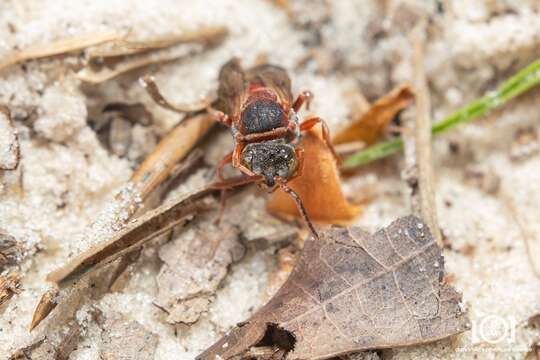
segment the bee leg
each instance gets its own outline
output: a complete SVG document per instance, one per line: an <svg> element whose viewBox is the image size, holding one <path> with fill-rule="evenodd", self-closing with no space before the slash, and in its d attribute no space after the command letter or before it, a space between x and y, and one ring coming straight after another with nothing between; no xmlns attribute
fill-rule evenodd
<svg viewBox="0 0 540 360"><path fill-rule="evenodd" d="M297 99L293 103L292 107L295 112L298 112L303 104L306 103L306 109L309 110L310 104L313 98L313 93L309 91L303 91L302 93L298 95Z"/></svg>
<svg viewBox="0 0 540 360"><path fill-rule="evenodd" d="M244 145L242 144L238 144L233 152L229 153L222 159L218 163L216 167L216 176L220 182L212 184L214 187L221 189L220 200L221 205L219 214L215 221L216 225L220 223L226 204L226 190L238 186L258 181L262 179L261 177L252 172L240 163L240 158ZM236 167L246 174L244 177L225 180L222 171L224 166L230 163L235 167Z"/></svg>
<svg viewBox="0 0 540 360"><path fill-rule="evenodd" d="M207 110L210 115L217 121L223 124L228 127L232 127L232 118L227 115L221 111L216 110L210 107Z"/></svg>
<svg viewBox="0 0 540 360"><path fill-rule="evenodd" d="M337 154L335 150L330 137L330 133L327 125L325 121L319 117L313 117L303 121L300 126L300 131L305 131L309 130L319 123L321 124L322 130L323 140L331 152L335 160L339 163L340 159Z"/></svg>
<svg viewBox="0 0 540 360"><path fill-rule="evenodd" d="M216 177L217 177L219 181L224 181L223 172L222 174L223 167L227 165L228 163L232 163L233 155L232 151L225 156L225 157L220 160L216 166Z"/></svg>
<svg viewBox="0 0 540 360"><path fill-rule="evenodd" d="M182 114L200 111L208 108L214 100L208 99L203 100L197 104L184 104L180 105L176 104L174 105L165 98L161 93L158 86L155 82L153 76L149 75L144 76L139 78L139 84L143 87L153 100L155 103L164 108Z"/></svg>
<svg viewBox="0 0 540 360"><path fill-rule="evenodd" d="M222 171L224 166L232 162L233 154L231 151L230 153L220 160L216 166L216 177L220 182L224 182L224 179ZM226 190L225 188L221 190L220 199L220 210L218 216L214 222L216 225L220 223L225 208L226 202Z"/></svg>
<svg viewBox="0 0 540 360"><path fill-rule="evenodd" d="M290 195L296 205L298 210L302 217L305 223L308 227L314 238L318 240L319 236L312 222L311 221L301 200L297 193L295 192L288 186L276 175L275 181L283 191Z"/></svg>

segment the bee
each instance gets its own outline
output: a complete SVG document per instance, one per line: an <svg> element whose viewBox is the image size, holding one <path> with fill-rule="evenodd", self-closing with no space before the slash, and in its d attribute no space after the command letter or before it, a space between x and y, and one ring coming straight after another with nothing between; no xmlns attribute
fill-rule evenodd
<svg viewBox="0 0 540 360"><path fill-rule="evenodd" d="M293 101L290 78L284 68L269 64L259 65L244 71L238 59L234 58L221 67L219 77L218 100L214 114L218 121L230 128L234 143L234 149L217 164L216 175L220 181L230 187L251 182L256 183L272 192L280 188L291 196L298 208L301 215L315 237L318 237L299 196L286 183L301 175L304 164L304 152L300 144L302 133L320 124L322 128L323 141L337 159L336 154L331 142L328 128L324 120L319 117L313 117L300 121L298 113L303 104L309 105L312 95L309 91L304 91ZM222 170L228 163L243 173L244 177L232 181L224 179Z"/></svg>
<svg viewBox="0 0 540 360"><path fill-rule="evenodd" d="M291 196L304 220L314 236L318 237L299 196L286 183L302 175L304 163L304 151L300 145L301 133L321 124L323 140L337 161L338 158L331 142L328 128L324 120L316 116L300 121L297 113L305 103L307 108L312 98L311 92L305 90L293 101L290 78L284 68L270 64L260 65L244 70L236 57L222 66L219 75L219 85L217 93L217 100L205 101L195 106L180 106L171 104L161 94L152 77L148 75L139 79L141 84L157 104L169 110L181 113L193 113L206 110L219 122L229 127L235 144L234 149L216 165L216 176L219 180L210 187L222 190L222 212L225 200L224 191L233 187L251 183L255 183L271 192L279 188ZM245 176L225 180L222 170L228 163L242 172Z"/></svg>

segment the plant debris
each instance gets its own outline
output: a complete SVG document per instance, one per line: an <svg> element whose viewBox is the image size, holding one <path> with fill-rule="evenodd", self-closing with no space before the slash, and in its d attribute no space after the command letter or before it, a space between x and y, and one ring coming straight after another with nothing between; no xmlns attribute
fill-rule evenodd
<svg viewBox="0 0 540 360"><path fill-rule="evenodd" d="M94 84L104 82L129 71L153 64L161 63L188 56L220 43L227 36L227 29L223 27L204 27L199 30L178 35L168 34L156 38L137 41L130 41L123 39L119 39L109 44L104 44L102 48L92 49L88 51L89 58L88 65L77 73L77 77L82 80ZM190 46L181 46L186 44Z"/></svg>
<svg viewBox="0 0 540 360"><path fill-rule="evenodd" d="M239 232L237 228L228 226L222 223L220 227L208 224L212 219L201 219L192 225L173 241L162 246L159 251L159 257L164 263L156 279L159 291L155 304L168 313L167 322L174 324L179 323L189 324L197 321L201 313L207 310L210 303L211 298L226 275L231 264L240 260L244 254L244 248L238 240Z"/></svg>
<svg viewBox="0 0 540 360"><path fill-rule="evenodd" d="M118 231L125 227L130 218L140 207L142 202L158 192L163 184L168 180L178 166L178 161L186 157L195 144L205 135L214 123L213 119L207 114L188 116L166 136L132 176L129 183L125 187L89 227L83 235L84 243L88 246L94 244L95 248L86 251L70 261L67 265L52 273L51 278L60 279L62 274L76 277L81 274L71 274L74 270L86 272L102 261L115 259L132 251L131 246L136 249L140 238L132 234L127 234L127 239L117 235ZM60 292L58 296L50 297L47 292L41 297L32 318L31 329L35 328L60 303L79 302L89 284L76 284L68 291ZM185 216L189 215L190 211L195 211L198 205L192 204L187 206ZM153 221L166 219L167 215L160 217L159 211ZM205 190L212 193L213 189L204 189L198 194L204 197ZM182 213L183 209L175 209ZM190 200L189 196L184 200Z"/></svg>
<svg viewBox="0 0 540 360"><path fill-rule="evenodd" d="M20 155L19 142L16 129L9 110L7 107L0 105L0 170L13 170L17 168L20 160Z"/></svg>
<svg viewBox="0 0 540 360"><path fill-rule="evenodd" d="M22 248L15 238L0 228L0 272L2 272L5 267L15 265L21 259L22 255Z"/></svg>
<svg viewBox="0 0 540 360"><path fill-rule="evenodd" d="M319 242L311 238L306 241L302 255L287 281L270 301L247 321L240 324L197 358L201 360L242 358L252 347L267 346L275 347L274 359L322 359L361 350L405 346L435 341L468 330L469 323L466 313L461 309L460 296L452 287L442 281L444 274L444 263L440 249L435 242L426 224L414 216L408 216L397 220L387 227L371 235L356 227L346 228L333 227L321 232Z"/></svg>
<svg viewBox="0 0 540 360"><path fill-rule="evenodd" d="M41 320L48 316L51 312L51 311L55 309L58 304L58 298L59 292L57 288L53 287L45 292L40 299L34 311L31 323L29 329L31 331L39 324Z"/></svg>
<svg viewBox="0 0 540 360"><path fill-rule="evenodd" d="M405 154L409 153L413 156L406 157L409 176L406 180L411 188L411 198L412 212L424 219L430 228L438 246L443 246L442 238L437 218L437 211L435 203L434 184L434 179L431 150L431 104L424 63L424 35L426 26L424 21L420 21L411 32L410 39L413 51L414 84L416 95L416 107L414 125L414 136L410 137L410 141L405 142L406 149Z"/></svg>
<svg viewBox="0 0 540 360"><path fill-rule="evenodd" d="M86 48L108 42L121 39L123 35L115 31L108 31L106 32L96 32L78 35L70 38L61 39L51 43L35 45L23 50L14 52L5 56L3 60L0 63L0 70L13 65L31 60L55 56L67 54L79 51Z"/></svg>
<svg viewBox="0 0 540 360"><path fill-rule="evenodd" d="M334 224L350 224L359 214L362 208L350 204L345 198L341 188L341 183L335 159L330 151L318 134L313 130L305 133L300 144L304 149L304 167L302 175L287 183L301 198L309 216L313 221ZM299 219L300 215L296 206L289 195L279 189L268 199L267 209L273 214L279 217L289 219L294 216Z"/></svg>
<svg viewBox="0 0 540 360"><path fill-rule="evenodd" d="M20 290L21 285L20 282L21 276L17 273L13 273L6 275L0 275L0 306L4 304L9 300L15 295L20 293L21 289Z"/></svg>
<svg viewBox="0 0 540 360"><path fill-rule="evenodd" d="M366 112L361 113L354 118L350 125L338 132L333 137L334 144L341 144L360 141L370 146L379 139L388 125L394 118L398 112L410 105L414 99L414 93L409 85L404 84L397 87L373 103Z"/></svg>
<svg viewBox="0 0 540 360"><path fill-rule="evenodd" d="M105 360L153 360L158 342L158 336L146 330L136 321L127 321L123 319L108 319L104 324L104 330L102 334L102 345L100 355L100 359Z"/></svg>
<svg viewBox="0 0 540 360"><path fill-rule="evenodd" d="M182 222L188 216L211 206L213 202L206 196L217 190L207 187L182 196L168 205L164 205L147 213L129 224L110 239L101 242L67 262L64 266L50 273L47 277L47 281L55 282L59 285L64 286L90 271L104 266L139 247L144 243L160 235L168 232L175 226Z"/></svg>

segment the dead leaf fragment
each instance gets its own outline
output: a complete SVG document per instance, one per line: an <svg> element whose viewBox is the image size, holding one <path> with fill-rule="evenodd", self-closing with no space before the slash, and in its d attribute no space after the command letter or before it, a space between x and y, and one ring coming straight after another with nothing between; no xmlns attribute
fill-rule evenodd
<svg viewBox="0 0 540 360"><path fill-rule="evenodd" d="M100 359L107 360L153 360L158 342L158 336L146 330L138 323L134 321L128 321L121 319L107 320L104 325L105 330L102 335L103 342L100 356Z"/></svg>
<svg viewBox="0 0 540 360"><path fill-rule="evenodd" d="M322 359L362 350L406 346L435 341L465 331L470 326L467 317L460 306L460 295L450 286L441 282L444 274L444 264L441 252L425 223L412 215L395 221L387 227L371 235L356 227L346 228L333 227L320 232L320 240L316 241L312 238L306 241L303 253L286 283L266 305L245 322L239 325L199 356L200 360L241 358L253 346L275 346L284 351L283 359Z"/></svg>
<svg viewBox="0 0 540 360"><path fill-rule="evenodd" d="M349 224L360 213L361 208L351 204L346 200L342 191L338 171L334 157L317 133L313 131L309 131L304 135L300 146L304 148L304 166L302 175L287 183L300 197L312 221L332 224ZM288 194L278 190L270 196L266 207L272 214L283 218L300 217L297 207Z"/></svg>
<svg viewBox="0 0 540 360"><path fill-rule="evenodd" d="M387 94L375 101L365 113L362 113L353 120L351 124L344 129L336 133L333 138L333 144L339 144L361 141L368 145L372 144L380 138L384 130L397 113L411 104L414 99L414 94L409 85L400 85Z"/></svg>
<svg viewBox="0 0 540 360"><path fill-rule="evenodd" d="M14 274L9 274L5 276L0 276L0 306L7 302L9 300L15 295L20 293L20 275L16 273L12 273Z"/></svg>
<svg viewBox="0 0 540 360"><path fill-rule="evenodd" d="M16 169L19 163L20 157L19 142L16 130L8 108L0 105L0 170L12 170Z"/></svg>

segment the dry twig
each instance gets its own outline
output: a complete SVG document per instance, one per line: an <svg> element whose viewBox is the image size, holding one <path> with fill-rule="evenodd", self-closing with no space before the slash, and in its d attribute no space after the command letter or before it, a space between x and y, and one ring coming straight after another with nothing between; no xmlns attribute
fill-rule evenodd
<svg viewBox="0 0 540 360"><path fill-rule="evenodd" d="M89 47L116 40L120 40L124 36L116 31L106 31L108 32L92 33L78 35L71 38L61 39L51 43L35 45L23 50L14 52L6 56L0 63L0 70L16 64L25 62L31 60L66 54L75 52Z"/></svg>
<svg viewBox="0 0 540 360"><path fill-rule="evenodd" d="M424 66L424 50L425 22L420 22L411 33L411 41L413 46L414 66L414 82L416 97L416 114L414 144L415 153L414 155L413 164L409 164L412 174L413 181L408 183L413 187L412 200L413 212L423 218L431 229L437 244L442 247L442 237L438 224L434 193L434 180L431 156L431 135L430 106L429 91Z"/></svg>

